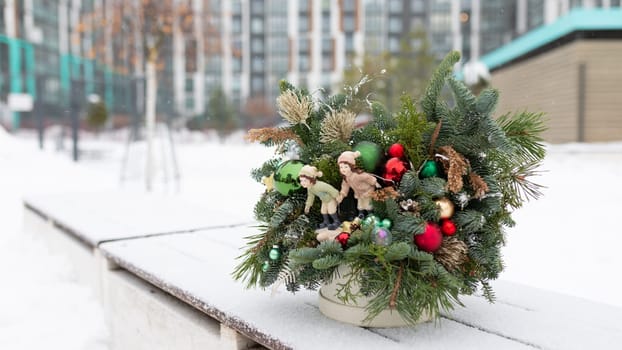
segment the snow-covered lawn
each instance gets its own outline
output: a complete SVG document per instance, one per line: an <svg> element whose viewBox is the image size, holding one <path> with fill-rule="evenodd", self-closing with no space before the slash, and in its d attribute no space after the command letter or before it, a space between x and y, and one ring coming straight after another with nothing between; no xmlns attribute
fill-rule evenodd
<svg viewBox="0 0 622 350"><path fill-rule="evenodd" d="M61 257L49 254L43 244L21 229L21 197L26 194L100 191L119 187L120 170L124 151L124 137L82 140L82 148L90 151L85 159L77 165L72 163L67 152L55 153L49 140L46 152L39 152L33 135L9 136L0 127L0 212L3 220L0 232L0 275L3 281L0 291L0 349L106 349L107 334L102 311L91 291L75 282L68 262ZM606 304L622 306L622 300L618 296L622 281L619 277L619 270L622 266L622 256L618 251L622 238L617 212L622 194L622 186L618 185L622 172L622 143L605 144L571 144L550 146L543 175L536 181L546 186L542 200L530 202L514 214L517 226L508 230L507 245L504 251L506 269L501 278L510 281L581 297ZM245 144L239 136L224 144L208 140L194 141L186 135L176 146L181 176L180 196L198 201L215 196L240 213L241 220L246 220L261 188L249 176L250 169L257 166L272 153L261 146ZM142 190L143 149L137 145L132 147L125 188L130 191ZM155 191L173 191L172 172L168 172L168 184L163 184L164 172L159 172ZM243 186L249 197L241 199L227 197L230 186Z"/></svg>

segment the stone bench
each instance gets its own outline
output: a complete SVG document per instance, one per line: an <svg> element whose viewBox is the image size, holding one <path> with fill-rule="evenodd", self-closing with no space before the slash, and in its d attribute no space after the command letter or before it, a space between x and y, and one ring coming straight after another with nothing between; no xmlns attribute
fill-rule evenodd
<svg viewBox="0 0 622 350"><path fill-rule="evenodd" d="M46 242L51 251L69 256L73 264L78 280L90 285L99 291L99 270L96 263L97 247L104 242L177 233L189 232L212 227L232 226L246 224L223 207L212 207L176 196L113 191L105 193L74 193L58 195L47 195L29 196L24 199L23 224L25 232L31 232Z"/></svg>
<svg viewBox="0 0 622 350"><path fill-rule="evenodd" d="M91 247L90 260L101 296L110 330L112 349L212 349L272 348L277 349L455 349L602 349L613 348L622 342L622 309L577 298L501 281L494 284L498 302L492 304L477 296L462 297L465 307L443 315L438 323L425 323L412 328L373 329L343 324L325 317L319 312L317 292L302 291L294 295L281 289L272 290L244 289L243 285L232 280L231 273L244 244L243 237L256 233L255 229L245 226L211 225L204 229L191 229L202 224L197 218L177 217L172 222L160 222L162 229L157 230L158 218L140 227L140 222L149 220L149 213L136 209L136 221L126 216L115 225L115 236L103 236L102 222L114 220L108 212L122 209L101 207L103 220L83 218L87 210L74 201L71 209L45 207L40 200L37 205L27 204L26 209L42 222L40 230L53 226L57 235L71 236L70 243L86 235L92 239L79 244L72 243L75 250ZM153 208L164 210L176 203L158 204L151 198ZM30 228L37 229L35 219ZM200 215L189 209L188 214Z"/></svg>

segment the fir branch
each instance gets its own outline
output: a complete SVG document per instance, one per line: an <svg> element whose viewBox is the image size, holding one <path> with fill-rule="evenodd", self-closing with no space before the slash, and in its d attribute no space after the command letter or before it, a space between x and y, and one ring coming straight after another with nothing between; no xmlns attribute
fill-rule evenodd
<svg viewBox="0 0 622 350"><path fill-rule="evenodd" d="M448 81L450 87L454 95L456 103L456 107L461 115L474 115L476 114L479 115L477 111L477 102L476 98L473 94L464 83L453 78L449 78Z"/></svg>
<svg viewBox="0 0 622 350"><path fill-rule="evenodd" d="M384 259L389 262L402 260L408 257L410 253L411 249L410 244L403 242L399 242L390 245L387 250L384 256Z"/></svg>
<svg viewBox="0 0 622 350"><path fill-rule="evenodd" d="M476 232L482 228L486 222L486 218L479 212L474 210L465 210L456 212L452 218L458 228L462 231L466 233L471 233Z"/></svg>
<svg viewBox="0 0 622 350"><path fill-rule="evenodd" d="M256 181L260 183L263 177L268 177L275 172L281 162L280 158L272 159L265 162L264 163L261 168L253 169L251 172L251 177Z"/></svg>
<svg viewBox="0 0 622 350"><path fill-rule="evenodd" d="M335 267L342 263L342 256L340 255L328 255L321 258L314 260L312 263L313 268L321 270L325 270L330 268Z"/></svg>
<svg viewBox="0 0 622 350"><path fill-rule="evenodd" d="M491 88L487 88L480 93L477 98L476 105L476 111L482 115L487 117L491 116L497 105L499 97L499 93L498 90Z"/></svg>
<svg viewBox="0 0 622 350"><path fill-rule="evenodd" d="M436 111L437 101L446 79L452 72L454 64L460 60L460 53L456 51L453 51L447 55L439 65L433 75L426 89L421 103L424 113L429 121L437 121L438 117Z"/></svg>

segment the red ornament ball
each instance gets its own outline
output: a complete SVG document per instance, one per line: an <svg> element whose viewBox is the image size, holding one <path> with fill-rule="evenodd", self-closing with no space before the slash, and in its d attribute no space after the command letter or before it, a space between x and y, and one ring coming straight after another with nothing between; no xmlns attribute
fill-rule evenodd
<svg viewBox="0 0 622 350"><path fill-rule="evenodd" d="M337 235L335 239L339 242L344 249L345 249L346 246L350 236L351 235L347 232L341 232L341 233Z"/></svg>
<svg viewBox="0 0 622 350"><path fill-rule="evenodd" d="M422 250L430 253L435 251L439 249L442 243L443 236L440 228L438 224L432 222L428 222L423 233L414 235L414 241L417 246Z"/></svg>
<svg viewBox="0 0 622 350"><path fill-rule="evenodd" d="M403 158L405 154L405 151L404 146L398 143L394 143L396 144L391 145L388 150L387 153L389 157L392 157Z"/></svg>
<svg viewBox="0 0 622 350"><path fill-rule="evenodd" d="M441 229L442 233L448 236L450 236L454 235L456 231L456 227L454 222L448 219L443 219L441 222Z"/></svg>
<svg viewBox="0 0 622 350"><path fill-rule="evenodd" d="M389 159L385 165L385 169L384 178L395 182L399 182L408 169L406 163L401 160L397 157L392 157L394 158Z"/></svg>

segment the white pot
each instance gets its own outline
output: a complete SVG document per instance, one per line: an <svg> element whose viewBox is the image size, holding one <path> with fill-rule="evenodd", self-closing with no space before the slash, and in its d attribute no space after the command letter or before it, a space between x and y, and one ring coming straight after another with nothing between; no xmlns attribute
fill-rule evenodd
<svg viewBox="0 0 622 350"><path fill-rule="evenodd" d="M336 274L330 283L322 286L319 291L319 307L321 312L329 318L358 326L386 328L389 327L402 327L410 325L400 316L397 310L388 308L382 311L374 318L371 321L363 322L367 316L365 309L372 297L357 296L355 301L345 303L337 297L337 291L340 284L344 284L347 280L346 276L350 273L350 267L341 264L337 269ZM427 322L431 320L431 315L428 313L424 313L417 323ZM354 285L351 290L355 296L358 292L358 286Z"/></svg>

